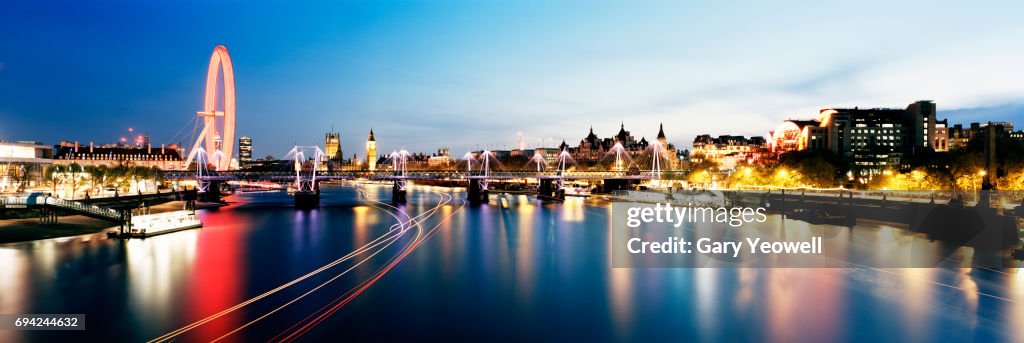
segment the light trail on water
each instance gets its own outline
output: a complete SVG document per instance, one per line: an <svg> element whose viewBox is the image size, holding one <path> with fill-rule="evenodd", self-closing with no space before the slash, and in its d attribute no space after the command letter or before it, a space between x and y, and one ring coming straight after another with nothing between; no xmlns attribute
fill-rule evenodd
<svg viewBox="0 0 1024 343"><path fill-rule="evenodd" d="M338 279L359 266L368 261L379 253L387 249L396 240L393 240L386 245L344 271L290 301L239 327L211 341L212 342L217 342L279 311ZM453 196L443 193L437 193L442 196L438 205L421 214L411 218L408 223L413 223L398 234L400 235L413 227L420 227L417 231L417 235L406 248L403 256L413 248L413 244L422 239L422 228L420 224L431 216L444 205L450 204ZM379 203L386 206L402 211L396 207L383 203ZM445 197L449 198L446 201Z"/></svg>
<svg viewBox="0 0 1024 343"><path fill-rule="evenodd" d="M280 337L295 327L295 326L274 337L271 341L290 342L294 341L320 324L347 304L352 301L375 283L413 251L420 245L431 237L436 234L438 228L449 218L453 216L464 207L464 201L463 204L450 214L444 218L427 232L424 238L414 242L400 255L394 257L388 265L377 272L374 277L365 281L358 287L344 294L316 312L315 312L299 323L309 320L306 324L282 338ZM321 312L321 314L310 320L317 312Z"/></svg>
<svg viewBox="0 0 1024 343"><path fill-rule="evenodd" d="M394 206L369 198L364 190L357 189L370 206L378 208L395 219L396 223L390 226L388 231L375 239L346 255L302 276L236 305L151 340L148 342L161 342L168 341L198 327L229 314L237 310L292 286L331 268L383 245L380 249L375 250L372 254L330 280L333 281L388 247L411 228L418 225L422 220L416 221L421 217L430 216L443 206L451 203L451 195L437 192L442 195L437 205L421 214L411 218L408 213ZM413 240L415 242L422 237L422 227ZM255 322L254 320L231 332L231 334ZM298 300L298 298L272 311L274 312ZM313 289L318 289L327 284L325 283ZM300 296L300 298L313 292L311 291ZM270 314L266 314L256 320L262 319ZM405 221L399 214L409 219ZM395 209L394 213L386 208ZM227 337L230 333L219 338Z"/></svg>

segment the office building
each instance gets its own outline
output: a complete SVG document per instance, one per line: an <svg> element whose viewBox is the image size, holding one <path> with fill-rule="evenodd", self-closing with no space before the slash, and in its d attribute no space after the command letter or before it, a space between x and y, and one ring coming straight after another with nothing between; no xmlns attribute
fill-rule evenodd
<svg viewBox="0 0 1024 343"><path fill-rule="evenodd" d="M252 141L250 137L246 136L242 136L239 140L238 146L239 152L238 150L239 161L243 163L250 162L252 161L252 153L253 155L252 146Z"/></svg>

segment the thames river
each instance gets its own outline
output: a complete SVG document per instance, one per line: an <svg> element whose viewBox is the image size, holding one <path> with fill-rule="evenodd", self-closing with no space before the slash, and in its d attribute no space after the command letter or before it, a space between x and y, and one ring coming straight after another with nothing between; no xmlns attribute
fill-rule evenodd
<svg viewBox="0 0 1024 343"><path fill-rule="evenodd" d="M390 185L337 185L325 187L319 210L296 210L285 193L238 194L227 197L228 206L198 211L205 227L143 239L110 239L101 234L0 245L0 313L85 313L86 331L0 331L0 341L76 339L143 341L162 339L182 341L353 340L594 341L855 341L883 339L897 341L1024 341L1024 274L1012 270L928 268L898 269L848 268L769 269L747 268L612 268L609 255L611 206L606 202L573 197L562 203L540 201L532 196L492 194L490 204L474 206L464 203L461 190L417 186L410 193L408 206L390 207ZM842 242L872 242L866 250L885 250L885 242L933 244L904 230L878 225L843 233ZM784 228L794 235L818 227L769 215L770 229Z"/></svg>

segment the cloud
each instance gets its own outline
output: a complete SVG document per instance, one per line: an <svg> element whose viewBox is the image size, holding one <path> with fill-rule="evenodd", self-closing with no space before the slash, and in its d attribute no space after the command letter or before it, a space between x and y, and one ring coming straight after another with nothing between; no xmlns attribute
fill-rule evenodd
<svg viewBox="0 0 1024 343"><path fill-rule="evenodd" d="M950 125L959 124L967 124L971 122L1004 121L1011 121L1018 120L1024 116L1024 102L1018 103L1010 103L994 106L963 108L948 110L939 110L938 114L940 118L947 118ZM1018 122L1017 125L1024 125Z"/></svg>

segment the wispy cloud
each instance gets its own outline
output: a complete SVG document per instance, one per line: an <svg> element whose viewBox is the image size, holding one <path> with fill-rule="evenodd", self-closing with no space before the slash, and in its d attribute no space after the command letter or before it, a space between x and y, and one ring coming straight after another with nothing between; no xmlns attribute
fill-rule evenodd
<svg viewBox="0 0 1024 343"><path fill-rule="evenodd" d="M21 61L0 80L0 108L16 118L52 117L53 121L89 118L90 122L123 123L122 113L142 113L139 120L159 138L163 120L187 122L201 101L205 62L212 43L228 43L234 60L239 98L239 132L252 136L259 146L278 151L296 142L317 143L332 124L341 129L346 150L362 147L367 129L374 128L383 151L391 146L426 152L444 144L456 151L484 146L515 146L521 135L529 146L579 142L590 126L603 138L615 134L621 121L637 136L654 137L661 122L671 142L687 146L698 133L762 135L787 118L813 118L820 108L834 106L902 107L915 100L930 99L955 122L988 114L1016 122L1024 118L1011 104L1024 104L1024 46L1020 42L1024 29L1019 17L1024 1L995 1L982 4L950 1L766 2L597 2L578 0L551 2L470 2L435 0L430 4L372 2L327 6L267 6L220 3L201 13L187 6L162 8L159 20L149 20L128 3L81 15L41 6L42 17L9 16L0 21L0 29L16 32L0 51L7 63ZM24 134L26 139L56 141L71 134L17 119L7 130ZM111 134L103 126L76 130L81 139L103 139ZM131 54L107 54L126 40L136 42ZM61 101L52 101L53 80L60 80ZM296 125L281 125L280 119L302 115ZM236 13L229 17L207 20L207 13ZM266 26L266 17L273 17L282 25Z"/></svg>
<svg viewBox="0 0 1024 343"><path fill-rule="evenodd" d="M1024 102L1017 103L1009 103L995 106L979 107L962 108L946 110L939 110L939 116L944 117L949 119L951 125L959 123L966 124L972 122L1001 121L1016 121L1017 129L1023 129L1024 123L1019 120L1024 117Z"/></svg>

